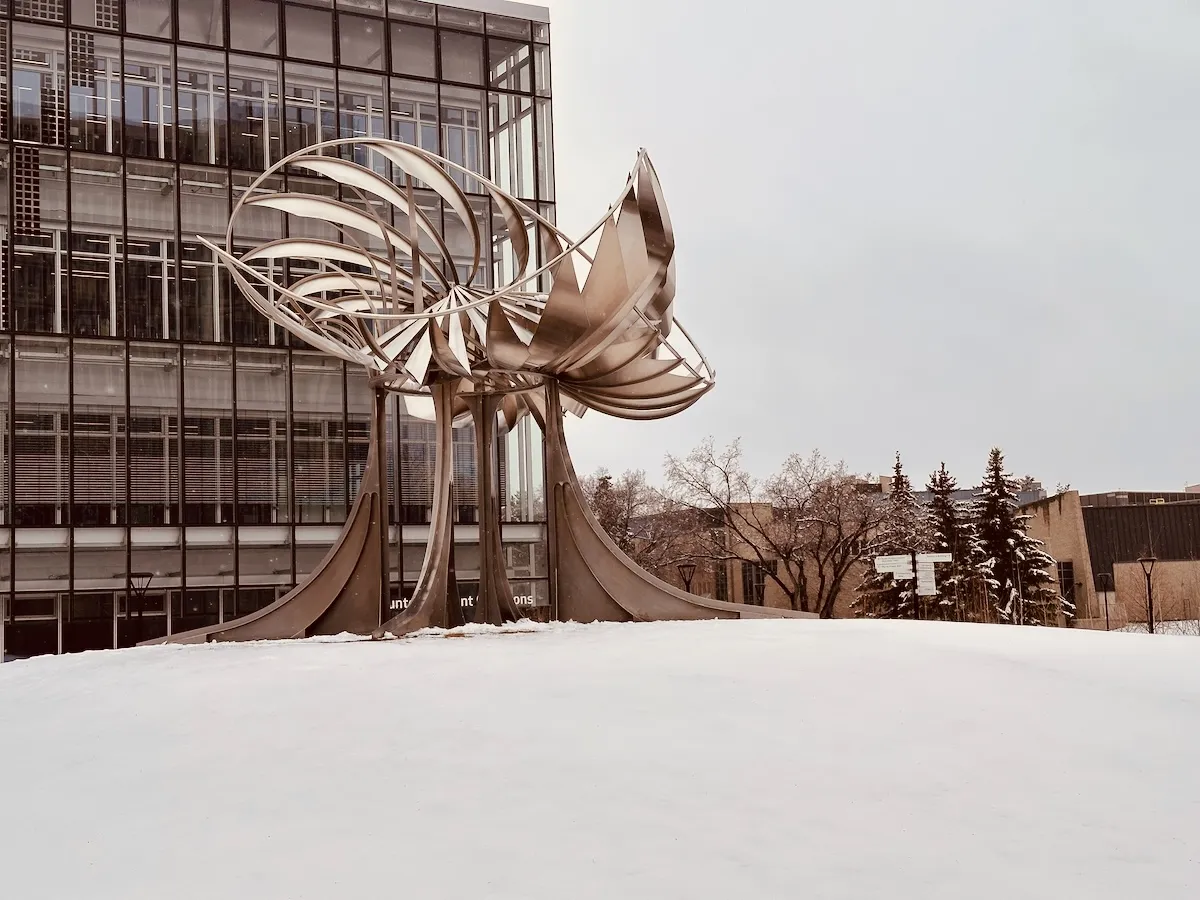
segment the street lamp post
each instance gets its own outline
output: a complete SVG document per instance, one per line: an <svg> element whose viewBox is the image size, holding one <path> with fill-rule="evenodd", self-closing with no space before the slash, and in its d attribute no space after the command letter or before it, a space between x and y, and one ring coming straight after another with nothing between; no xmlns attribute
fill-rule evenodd
<svg viewBox="0 0 1200 900"><path fill-rule="evenodd" d="M677 564L677 569L684 584L685 589L689 594L691 591L691 584L696 568L696 564L691 562Z"/></svg>
<svg viewBox="0 0 1200 900"><path fill-rule="evenodd" d="M144 597L151 581L154 576L154 572L133 572L130 576L130 583L137 601L137 622L136 631L137 639L134 643L140 643L144 638L143 621ZM132 611L127 609L127 616Z"/></svg>
<svg viewBox="0 0 1200 900"><path fill-rule="evenodd" d="M1109 609L1110 597L1113 592L1113 577L1111 573L1100 573L1096 579L1099 586L1099 593L1103 596L1106 627L1106 631L1110 631L1110 616Z"/></svg>
<svg viewBox="0 0 1200 900"><path fill-rule="evenodd" d="M1155 634L1155 629L1152 584L1152 574L1156 560L1154 556L1140 557L1138 560L1144 572L1146 584L1148 628L1150 634Z"/></svg>

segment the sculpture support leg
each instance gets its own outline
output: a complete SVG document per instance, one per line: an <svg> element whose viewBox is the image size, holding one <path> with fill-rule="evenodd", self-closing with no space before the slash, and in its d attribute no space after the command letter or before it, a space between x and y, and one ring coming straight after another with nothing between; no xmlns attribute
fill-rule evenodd
<svg viewBox="0 0 1200 900"><path fill-rule="evenodd" d="M719 601L687 593L647 573L616 546L597 521L586 503L566 446L558 384L552 380L547 383L545 409L539 415L544 421L549 524L551 537L551 561L556 593L556 614L559 619L587 622L596 620L645 621L681 619L786 617L791 618L816 618L812 614Z"/></svg>
<svg viewBox="0 0 1200 900"><path fill-rule="evenodd" d="M261 610L224 623L141 642L145 644L284 639L347 632L368 634L379 624L389 591L388 540L386 497L386 392L378 388L373 397L371 436L367 463L355 501L337 542L313 572L293 590Z"/></svg>
<svg viewBox="0 0 1200 900"><path fill-rule="evenodd" d="M495 460L496 422L501 398L491 394L478 394L468 397L475 428L477 475L477 492L479 531L479 584L476 598L474 619L476 623L498 625L505 621L516 621L517 614L504 562L500 517L500 508Z"/></svg>
<svg viewBox="0 0 1200 900"><path fill-rule="evenodd" d="M428 627L453 627L464 624L464 620L453 567L453 448L454 382L440 381L432 386L435 411L436 432L433 503L429 541L416 588L407 608L374 631L372 636L383 637L386 633L397 636Z"/></svg>

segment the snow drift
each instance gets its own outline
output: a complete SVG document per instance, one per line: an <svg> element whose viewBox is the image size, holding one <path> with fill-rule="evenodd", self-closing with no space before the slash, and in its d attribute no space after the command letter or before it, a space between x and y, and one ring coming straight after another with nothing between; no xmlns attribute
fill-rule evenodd
<svg viewBox="0 0 1200 900"><path fill-rule="evenodd" d="M5 897L150 898L377 898L383 896L505 898L1060 898L1195 897L1200 887L1200 663L1194 639L1001 627L885 622L733 621L552 627L373 643L347 640L151 648L29 660L0 666L0 883Z"/></svg>

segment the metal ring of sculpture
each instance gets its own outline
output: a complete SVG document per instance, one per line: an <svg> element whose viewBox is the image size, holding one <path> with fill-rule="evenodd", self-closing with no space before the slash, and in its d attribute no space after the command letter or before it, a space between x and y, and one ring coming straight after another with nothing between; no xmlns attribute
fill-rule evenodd
<svg viewBox="0 0 1200 900"><path fill-rule="evenodd" d="M582 415L588 408L632 420L667 417L690 407L715 384L714 372L674 317L674 237L656 173L642 150L617 200L581 239L572 241L540 213L472 170L410 145L375 137L322 142L288 156L259 176L234 206L223 249L204 239L249 301L270 320L318 350L365 368L376 393L367 470L341 538L309 579L265 609L233 622L168 637L169 641L238 640L348 631L381 635L462 623L453 564L451 428L469 415L475 424L481 570L475 621L498 623L516 616L503 564L493 447L497 426L511 428L522 415L533 414L545 433L551 571L559 619L689 618L756 614L752 608L694 597L652 577L633 564L604 534L585 504L562 437L563 409ZM383 426L386 391L402 395L407 412L438 424L430 537L414 597L402 614L380 625L380 611L389 586ZM503 284L488 284L483 233L460 179L489 195L505 226L512 265ZM337 239L297 235L269 241L238 255L234 236L241 216L257 208L274 211L310 230L314 221L336 230ZM447 235L418 205L419 190L435 192L470 245L461 269ZM337 188L329 194L263 189L280 175L321 179ZM288 260L317 271L289 284L272 276Z"/></svg>

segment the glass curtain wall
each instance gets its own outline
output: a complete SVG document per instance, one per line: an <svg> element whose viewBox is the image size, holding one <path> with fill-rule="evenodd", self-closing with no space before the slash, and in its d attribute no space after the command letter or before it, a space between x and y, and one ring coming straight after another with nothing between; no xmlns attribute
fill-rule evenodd
<svg viewBox="0 0 1200 900"><path fill-rule="evenodd" d="M293 342L249 307L197 236L223 243L231 207L263 169L299 148L338 137L387 136L439 153L554 215L549 36L547 24L406 0L47 0L36 3L0 3L0 622L0 648L9 657L117 646L243 615L273 600L316 566L343 524L365 465L370 403L363 375ZM547 609L541 435L529 419L499 439L495 461L503 487L504 544L519 604ZM387 427L396 609L405 602L420 567L431 504L433 429L394 401ZM487 279L504 278L513 264L502 220L477 181L461 172L489 252L483 262ZM473 436L468 426L455 431L456 522L475 524ZM282 220L256 215L233 236L239 248L285 235ZM465 603L470 604L475 547L463 546L458 559ZM462 275L470 262L463 235L451 227L446 236ZM420 190L419 203L435 222L443 216L437 197ZM294 281L317 270L299 267L272 275ZM329 187L289 175L300 189ZM313 235L338 237L316 223ZM282 177L266 189L288 189Z"/></svg>

